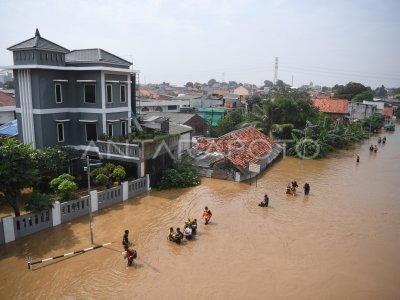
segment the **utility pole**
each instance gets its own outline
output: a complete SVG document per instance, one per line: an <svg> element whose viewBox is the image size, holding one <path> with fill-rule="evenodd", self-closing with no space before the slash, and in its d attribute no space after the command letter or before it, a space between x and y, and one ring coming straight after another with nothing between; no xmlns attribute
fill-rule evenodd
<svg viewBox="0 0 400 300"><path fill-rule="evenodd" d="M275 65L274 76L274 81L273 79L274 86L277 82L278 78L278 57L276 57L275 60Z"/></svg>
<svg viewBox="0 0 400 300"><path fill-rule="evenodd" d="M91 198L90 189L91 191L90 184L90 167L89 156L86 157L87 169L88 186L89 212L89 218L90 232L91 242L93 245L93 226L92 211Z"/></svg>

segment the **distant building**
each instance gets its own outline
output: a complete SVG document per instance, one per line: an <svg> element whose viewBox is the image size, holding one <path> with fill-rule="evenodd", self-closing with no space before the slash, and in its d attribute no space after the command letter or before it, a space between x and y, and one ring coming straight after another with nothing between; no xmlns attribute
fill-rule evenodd
<svg viewBox="0 0 400 300"><path fill-rule="evenodd" d="M15 98L8 94L3 92L4 91L0 91L0 126L16 119L16 103Z"/></svg>
<svg viewBox="0 0 400 300"><path fill-rule="evenodd" d="M348 117L350 122L353 122L363 120L368 118L378 112L377 107L374 103L373 105L360 103L361 102L350 102L349 105L349 115Z"/></svg>
<svg viewBox="0 0 400 300"><path fill-rule="evenodd" d="M247 99L251 94L251 90L243 86L240 86L234 90L233 93L234 94L239 96L240 98L241 103L245 103Z"/></svg>
<svg viewBox="0 0 400 300"><path fill-rule="evenodd" d="M193 130L192 135L195 136L205 135L208 128L208 124L202 117L197 114L185 113L175 113L155 112L152 113L148 113L142 116L144 121L151 119L164 117L162 118L168 118L170 122L176 124L189 126Z"/></svg>
<svg viewBox="0 0 400 300"><path fill-rule="evenodd" d="M141 114L145 114L151 112L179 112L182 110L186 110L190 108L190 100L180 100L176 99L170 100L166 100L144 99L137 99L136 105L137 113Z"/></svg>

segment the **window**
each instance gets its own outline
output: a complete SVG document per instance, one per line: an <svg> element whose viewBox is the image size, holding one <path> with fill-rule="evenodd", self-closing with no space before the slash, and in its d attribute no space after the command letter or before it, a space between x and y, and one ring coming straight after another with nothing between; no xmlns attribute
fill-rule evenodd
<svg viewBox="0 0 400 300"><path fill-rule="evenodd" d="M155 109L155 111L160 112L162 112L163 111L161 107L159 106L158 105Z"/></svg>
<svg viewBox="0 0 400 300"><path fill-rule="evenodd" d="M126 101L126 85L121 85L120 88L120 102L121 102L125 103Z"/></svg>
<svg viewBox="0 0 400 300"><path fill-rule="evenodd" d="M62 123L57 123L57 130L58 138L58 142L64 142L64 124Z"/></svg>
<svg viewBox="0 0 400 300"><path fill-rule="evenodd" d="M62 87L60 83L56 83L55 86L55 95L56 103L62 103Z"/></svg>
<svg viewBox="0 0 400 300"><path fill-rule="evenodd" d="M111 103L113 102L112 95L112 84L107 84L106 87L106 95L107 103Z"/></svg>
<svg viewBox="0 0 400 300"><path fill-rule="evenodd" d="M149 110L149 108L148 107L144 107L140 110L143 112L148 112Z"/></svg>
<svg viewBox="0 0 400 300"><path fill-rule="evenodd" d="M177 110L177 106L175 105L168 105L168 110Z"/></svg>
<svg viewBox="0 0 400 300"><path fill-rule="evenodd" d="M85 84L84 87L84 102L87 103L96 103L96 85L94 84Z"/></svg>
<svg viewBox="0 0 400 300"><path fill-rule="evenodd" d="M121 136L126 136L127 132L127 123L126 121L122 121L121 124Z"/></svg>
<svg viewBox="0 0 400 300"><path fill-rule="evenodd" d="M86 123L86 140L89 141L96 141L97 139L97 124L95 123Z"/></svg>
<svg viewBox="0 0 400 300"><path fill-rule="evenodd" d="M107 129L107 133L109 137L112 137L113 135L113 125L112 123L108 123L107 126L108 126Z"/></svg>

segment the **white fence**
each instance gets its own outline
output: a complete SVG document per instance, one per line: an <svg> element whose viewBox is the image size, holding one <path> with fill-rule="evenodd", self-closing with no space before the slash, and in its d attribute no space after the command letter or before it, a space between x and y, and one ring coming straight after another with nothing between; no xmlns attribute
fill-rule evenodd
<svg viewBox="0 0 400 300"><path fill-rule="evenodd" d="M93 212L127 200L144 192L150 190L149 175L144 177L130 182L124 182L119 186L99 192L91 190L89 202L89 196L85 196L78 199L62 203L55 202L53 208L38 212L34 212L17 217L7 216L2 218L0 224L0 244L4 244L45 229L67 222L85 215L89 214L89 208Z"/></svg>

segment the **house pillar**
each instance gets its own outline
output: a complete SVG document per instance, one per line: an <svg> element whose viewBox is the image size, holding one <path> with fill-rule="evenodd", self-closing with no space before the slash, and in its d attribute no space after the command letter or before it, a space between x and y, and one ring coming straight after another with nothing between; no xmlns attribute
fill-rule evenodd
<svg viewBox="0 0 400 300"><path fill-rule="evenodd" d="M90 191L91 205L91 211L94 212L98 211L98 195L97 190L93 190L95 191Z"/></svg>
<svg viewBox="0 0 400 300"><path fill-rule="evenodd" d="M121 200L126 201L128 198L128 190L129 188L128 181L124 181L126 182L122 182L123 192L123 199Z"/></svg>
<svg viewBox="0 0 400 300"><path fill-rule="evenodd" d="M52 217L53 227L61 224L61 205L59 201L56 201L53 206L52 211Z"/></svg>
<svg viewBox="0 0 400 300"><path fill-rule="evenodd" d="M10 216L7 216L2 218L3 227L5 243L7 243L15 240L14 221L14 217Z"/></svg>

